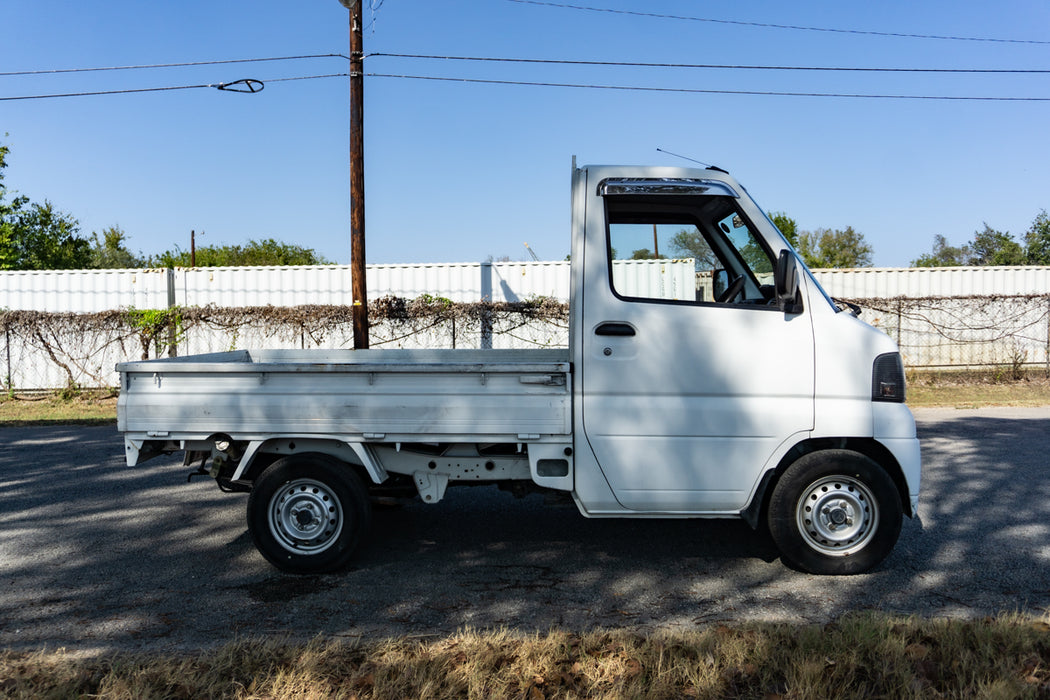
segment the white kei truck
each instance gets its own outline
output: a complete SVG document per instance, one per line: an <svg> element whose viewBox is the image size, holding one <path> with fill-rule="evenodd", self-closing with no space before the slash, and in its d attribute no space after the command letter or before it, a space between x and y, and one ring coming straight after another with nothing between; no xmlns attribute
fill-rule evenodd
<svg viewBox="0 0 1050 700"><path fill-rule="evenodd" d="M570 495L583 517L741 518L754 528L767 527L786 565L814 574L857 574L881 563L898 540L903 515L916 516L920 482L920 451L913 417L906 405L903 361L894 340L830 298L768 217L736 181L720 168L574 166L572 180L571 300L568 348L524 350L247 350L121 363L118 421L131 467L154 456L181 451L226 490L248 491L247 526L260 553L278 569L299 573L331 572L346 565L369 527L373 498L396 495L438 504L449 486L495 484L519 494L557 491ZM665 260L659 251L687 253L667 266L690 262L697 285L641 281L626 259Z"/></svg>

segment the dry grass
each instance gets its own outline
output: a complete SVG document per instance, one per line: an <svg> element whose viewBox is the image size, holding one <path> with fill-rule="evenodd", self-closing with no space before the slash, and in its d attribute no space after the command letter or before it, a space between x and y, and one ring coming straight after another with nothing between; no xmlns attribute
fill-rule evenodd
<svg viewBox="0 0 1050 700"><path fill-rule="evenodd" d="M15 698L65 697L138 698L549 698L930 698L985 698L1050 697L1050 623L1016 615L976 621L928 620L857 614L828 625L754 624L643 636L622 630L581 635L559 631L524 637L505 632L463 632L451 637L428 641L402 639L366 644L317 641L301 646L255 641L235 641L214 651L190 655L125 655L80 659L62 652L0 653L0 696Z"/></svg>
<svg viewBox="0 0 1050 700"><path fill-rule="evenodd" d="M1050 381L1043 370L1016 374L1008 368L998 370L926 372L911 372L908 377L907 396L909 406L974 408L986 406L1050 406Z"/></svg>
<svg viewBox="0 0 1050 700"><path fill-rule="evenodd" d="M116 423L116 395L114 390L94 393L85 393L72 397L65 398L57 394L45 394L10 397L6 395L0 396L0 426L10 426L44 424L99 424Z"/></svg>

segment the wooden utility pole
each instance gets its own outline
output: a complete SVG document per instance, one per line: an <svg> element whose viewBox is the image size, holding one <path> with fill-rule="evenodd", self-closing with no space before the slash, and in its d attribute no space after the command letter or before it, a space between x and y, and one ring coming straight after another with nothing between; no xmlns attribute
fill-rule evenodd
<svg viewBox="0 0 1050 700"><path fill-rule="evenodd" d="M353 304L352 311L354 342L355 349L365 349L369 348L367 305L367 292L365 262L365 208L364 155L363 60L364 56L361 0L339 0L350 12L350 182L351 230L351 281Z"/></svg>

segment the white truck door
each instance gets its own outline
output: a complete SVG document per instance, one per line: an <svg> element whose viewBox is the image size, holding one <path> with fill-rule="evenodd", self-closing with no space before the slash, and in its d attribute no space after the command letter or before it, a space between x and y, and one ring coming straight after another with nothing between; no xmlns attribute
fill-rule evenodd
<svg viewBox="0 0 1050 700"><path fill-rule="evenodd" d="M618 502L626 509L657 512L723 512L743 509L769 459L793 436L813 429L814 360L812 326L808 307L794 314L779 310L773 295L773 265L783 241L767 242L754 221L769 225L757 207L730 182L689 180L676 189L668 180L604 180L596 188L593 177L588 187L583 318L576 331L582 344L583 420L586 439Z"/></svg>

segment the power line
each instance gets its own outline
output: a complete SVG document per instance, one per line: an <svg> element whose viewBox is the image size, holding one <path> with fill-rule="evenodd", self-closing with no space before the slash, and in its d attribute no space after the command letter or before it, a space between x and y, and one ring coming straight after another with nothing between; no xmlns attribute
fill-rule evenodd
<svg viewBox="0 0 1050 700"><path fill-rule="evenodd" d="M980 42L1030 44L1047 45L1050 41L979 37L948 36L942 35L902 33L790 25L686 16L654 13L587 6L537 0L507 0L516 3L593 12L597 12L653 18L678 20L768 28L830 33L923 39Z"/></svg>
<svg viewBox="0 0 1050 700"><path fill-rule="evenodd" d="M365 73L367 77L437 81L496 85L592 89L626 91L677 93L767 96L805 97L872 99L972 101L1034 102L1050 102L1050 97L1014 97L913 95L834 93L773 91L728 90L634 86L520 81L393 74Z"/></svg>
<svg viewBox="0 0 1050 700"><path fill-rule="evenodd" d="M10 101L78 97L157 92L207 88L212 88L232 92L245 92L252 93L261 91L266 82L283 82L309 80L336 77L348 77L349 73L330 74L279 78L263 81L255 79L242 79L225 83L221 83L125 89L52 94L0 97L0 101Z"/></svg>
<svg viewBox="0 0 1050 700"><path fill-rule="evenodd" d="M648 92L764 96L910 100L945 101L1049 102L1050 97L945 96L929 95L871 94L708 89L588 84L466 78L400 74L364 73L365 77L432 81L495 85ZM352 77L352 73L333 73L329 74L278 78L262 81L253 79L221 83L54 94L4 97L0 97L0 101L26 100L154 92L206 88L244 92L259 90L241 90L230 87L240 83L287 82L342 77Z"/></svg>
<svg viewBox="0 0 1050 700"><path fill-rule="evenodd" d="M230 64L266 62L326 58L340 58L350 60L347 56L340 54L314 54L308 55L253 58L187 62L137 65L98 67L74 68L0 72L0 77L71 73L149 69Z"/></svg>
<svg viewBox="0 0 1050 700"><path fill-rule="evenodd" d="M557 59L490 57L452 56L388 53L371 53L367 57L383 57L473 62L490 62L593 66L639 67L698 69L755 70L782 71L825 71L858 72L916 73L1002 74L1050 74L1050 69L963 69L941 68L895 68L820 66L795 66L732 64L704 64L577 60Z"/></svg>

